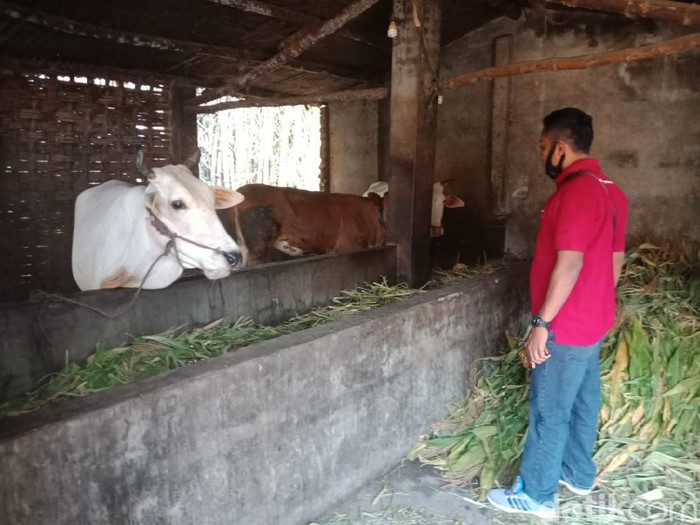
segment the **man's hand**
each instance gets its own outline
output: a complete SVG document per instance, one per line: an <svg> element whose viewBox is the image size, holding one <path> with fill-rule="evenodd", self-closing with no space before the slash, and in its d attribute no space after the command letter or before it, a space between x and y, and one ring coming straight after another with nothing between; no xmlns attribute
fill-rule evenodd
<svg viewBox="0 0 700 525"><path fill-rule="evenodd" d="M541 327L534 327L529 334L526 346L533 368L545 362L550 356L549 352L546 348L546 344L548 336L548 329Z"/></svg>

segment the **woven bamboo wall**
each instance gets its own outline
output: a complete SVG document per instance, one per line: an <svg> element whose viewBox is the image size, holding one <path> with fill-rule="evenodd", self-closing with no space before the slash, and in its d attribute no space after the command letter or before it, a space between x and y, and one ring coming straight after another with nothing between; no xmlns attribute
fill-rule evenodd
<svg viewBox="0 0 700 525"><path fill-rule="evenodd" d="M156 79L128 78L118 75L63 74L54 70L43 72L35 70L0 67L0 269L0 302L25 300L34 288L52 292L77 290L71 271L71 254L74 202L77 194L90 186L115 178L138 183L134 162L137 149L142 146L153 166L171 161L170 86Z"/></svg>

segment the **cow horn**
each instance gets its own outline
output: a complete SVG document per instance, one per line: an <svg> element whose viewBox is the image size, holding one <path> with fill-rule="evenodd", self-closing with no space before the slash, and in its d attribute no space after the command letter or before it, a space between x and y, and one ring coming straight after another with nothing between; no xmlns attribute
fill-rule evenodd
<svg viewBox="0 0 700 525"><path fill-rule="evenodd" d="M135 162L137 170L145 177L148 179L153 179L153 171L149 169L149 168L145 166L143 149L139 148L136 155L136 160Z"/></svg>
<svg viewBox="0 0 700 525"><path fill-rule="evenodd" d="M198 166L201 155L201 151L200 148L196 148L194 152L185 160L184 165L192 171Z"/></svg>

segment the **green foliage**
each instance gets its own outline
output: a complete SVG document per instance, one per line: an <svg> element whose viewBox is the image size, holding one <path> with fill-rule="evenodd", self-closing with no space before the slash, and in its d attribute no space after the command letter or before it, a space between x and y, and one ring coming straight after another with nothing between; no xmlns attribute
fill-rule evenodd
<svg viewBox="0 0 700 525"><path fill-rule="evenodd" d="M306 314L294 317L277 326L258 325L248 318L241 318L231 325L224 325L220 320L203 327L189 330L175 329L162 334L141 336L124 346L109 349L99 342L94 353L83 366L72 363L59 372L48 376L37 389L20 398L0 404L0 418L27 413L67 398L82 396L112 387L142 379L192 363L220 355L256 343L276 338L283 335L310 328L391 303L422 293L421 289L411 289L405 284L390 286L384 281L377 283L367 284L354 290L344 291L327 307L314 309Z"/></svg>

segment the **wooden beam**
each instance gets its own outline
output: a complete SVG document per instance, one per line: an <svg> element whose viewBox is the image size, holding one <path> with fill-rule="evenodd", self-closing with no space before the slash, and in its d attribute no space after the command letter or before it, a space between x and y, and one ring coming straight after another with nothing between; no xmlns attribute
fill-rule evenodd
<svg viewBox="0 0 700 525"><path fill-rule="evenodd" d="M273 107L293 105L312 104L322 104L330 102L362 100L378 100L389 96L389 88L385 87L373 88L341 91L329 93L306 95L302 96L280 97L261 99L246 99L219 103L207 106L188 106L187 111L200 114L209 113L230 109L256 107Z"/></svg>
<svg viewBox="0 0 700 525"><path fill-rule="evenodd" d="M233 60L248 59L248 53L230 48L196 43L192 42L135 33L127 31L115 30L54 15L35 9L26 7L0 0L0 13L11 18L34 24L64 33L138 47L146 47L163 51L185 52Z"/></svg>
<svg viewBox="0 0 700 525"><path fill-rule="evenodd" d="M320 20L315 17L283 7L255 0L208 0L208 1L225 6L235 8L242 11L256 14L262 16L272 18L302 26L316 23Z"/></svg>
<svg viewBox="0 0 700 525"><path fill-rule="evenodd" d="M700 33L694 33L689 35L650 45L599 54L536 60L516 63L504 66L492 67L472 72L441 79L439 83L440 89L445 90L451 89L472 84L478 81L539 72L587 69L611 64L631 62L650 59L662 56L679 54L700 49Z"/></svg>
<svg viewBox="0 0 700 525"><path fill-rule="evenodd" d="M580 8L622 14L628 17L646 18L689 26L700 25L700 5L667 0L545 0L549 4L556 4L574 8Z"/></svg>
<svg viewBox="0 0 700 525"><path fill-rule="evenodd" d="M145 70L108 67L72 62L39 60L35 59L19 59L0 55L0 65L16 71L32 71L62 75L103 77L109 79L116 77L128 78L132 80L136 79L153 80L162 82L175 81L182 86L197 87L198 83L195 79L191 78Z"/></svg>
<svg viewBox="0 0 700 525"><path fill-rule="evenodd" d="M300 27L321 24L323 20L315 16L293 10L283 7L270 4L256 0L208 0L208 1L222 5L238 9L242 11L276 19L296 25ZM389 52L389 46L385 43L386 38L378 39L369 37L351 29L343 27L338 30L336 34L340 37L350 40L384 51Z"/></svg>
<svg viewBox="0 0 700 525"><path fill-rule="evenodd" d="M138 47L147 47L155 50L187 53L235 61L246 61L260 64L269 59L269 53L259 49L249 48L244 50L235 48L211 45L106 28L99 26L53 15L42 11L0 0L0 13L12 18L44 27L63 33L85 37ZM331 68L303 61L295 61L293 65L286 64L282 66L295 71L312 73L341 79L357 81L356 76L347 71L335 71Z"/></svg>
<svg viewBox="0 0 700 525"><path fill-rule="evenodd" d="M284 65L312 47L321 39L335 32L346 23L359 15L380 0L356 0L348 6L345 7L339 15L319 25L315 25L290 37L281 44L279 53L254 68L250 71L236 78L225 87L214 90L209 90L195 101L200 104L227 95L229 89L239 89L246 86L256 79Z"/></svg>
<svg viewBox="0 0 700 525"><path fill-rule="evenodd" d="M439 61L440 39L440 0L394 0L394 19L397 23L398 35L394 41L392 65L390 111L390 190L388 194L388 241L397 244L397 266L399 279L408 282L410 286L420 286L426 282L430 268L430 225L432 202L432 189L434 177L437 118L436 68Z"/></svg>

